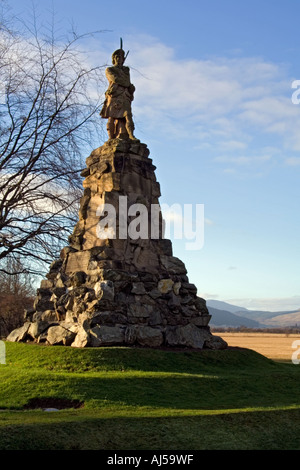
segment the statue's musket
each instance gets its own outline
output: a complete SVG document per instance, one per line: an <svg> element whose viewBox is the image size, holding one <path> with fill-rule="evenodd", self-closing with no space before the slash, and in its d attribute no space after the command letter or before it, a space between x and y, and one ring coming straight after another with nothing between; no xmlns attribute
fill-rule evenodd
<svg viewBox="0 0 300 470"><path fill-rule="evenodd" d="M123 50L123 41L121 37L120 40L120 49ZM129 53L129 50L128 50L125 56L124 61L124 63Z"/></svg>

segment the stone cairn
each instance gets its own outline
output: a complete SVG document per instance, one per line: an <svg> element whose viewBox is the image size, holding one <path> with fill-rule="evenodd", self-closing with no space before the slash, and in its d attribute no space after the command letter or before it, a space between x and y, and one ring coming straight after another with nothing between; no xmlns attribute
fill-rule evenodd
<svg viewBox="0 0 300 470"><path fill-rule="evenodd" d="M210 349L224 349L228 344L221 338L212 334L208 325L211 317L207 309L205 300L197 296L197 287L189 281L184 263L172 254L172 242L163 237L163 222L160 215L155 237L151 237L151 207L159 207L160 187L156 179L154 167L147 146L133 137L127 137L124 133L116 137L112 136L99 148L93 151L86 161L87 167L82 171L84 192L80 202L79 219L69 240L69 245L62 249L59 258L52 263L45 279L41 281L32 309L25 311L24 325L8 334L7 341L24 341L77 347L126 346ZM128 235L130 223L137 219L129 214L135 203L147 208L149 216L149 236L142 238L133 238ZM116 220L113 236L104 230L99 234L99 222L107 212L99 210L109 206L115 208ZM126 210L119 206L126 203Z"/></svg>

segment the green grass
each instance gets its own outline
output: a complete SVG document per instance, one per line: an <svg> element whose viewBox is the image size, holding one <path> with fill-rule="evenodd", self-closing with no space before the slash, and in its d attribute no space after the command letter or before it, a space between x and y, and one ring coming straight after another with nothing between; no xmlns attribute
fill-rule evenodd
<svg viewBox="0 0 300 470"><path fill-rule="evenodd" d="M300 366L273 362L253 351L242 349L231 349L223 351L178 352L133 348L95 348L77 349L69 347L48 347L40 345L16 343L6 343L6 365L0 365L0 450L38 449L173 450L230 449L300 449L300 395L299 390ZM30 399L48 397L84 401L83 408L46 412L42 410L23 410Z"/></svg>

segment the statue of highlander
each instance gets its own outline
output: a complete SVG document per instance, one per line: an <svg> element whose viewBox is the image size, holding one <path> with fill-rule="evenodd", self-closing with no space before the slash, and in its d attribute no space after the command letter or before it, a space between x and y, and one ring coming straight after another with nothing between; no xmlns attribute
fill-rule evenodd
<svg viewBox="0 0 300 470"><path fill-rule="evenodd" d="M109 83L109 86L105 94L105 99L103 107L100 113L100 117L108 119L107 126L107 130L109 139L118 138L128 138L137 141L139 140L134 137L134 125L132 116L131 103L134 98L135 87L130 81L130 70L128 66L123 66L129 51L125 54L122 45L122 38L120 41L120 49L117 49L112 55L112 60L113 66L107 67L105 73Z"/></svg>

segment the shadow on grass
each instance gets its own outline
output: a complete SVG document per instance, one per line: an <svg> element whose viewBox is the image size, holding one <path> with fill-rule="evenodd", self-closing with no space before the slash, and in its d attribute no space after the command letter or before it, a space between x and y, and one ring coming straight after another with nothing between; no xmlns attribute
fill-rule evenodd
<svg viewBox="0 0 300 470"><path fill-rule="evenodd" d="M87 405L90 399L94 405L101 406L101 402L106 402L131 406L143 406L188 409L224 409L235 407L240 408L272 406L288 406L299 403L299 394L295 394L299 383L299 377L281 377L276 374L266 374L254 377L226 376L218 376L214 377L208 376L181 376L161 377L151 376L131 377L125 374L123 378L92 378L86 377L83 385L72 379L68 382L74 396L78 395Z"/></svg>
<svg viewBox="0 0 300 470"><path fill-rule="evenodd" d="M84 403L85 408L93 408L97 409L109 406L116 408L120 406L135 407L144 407L173 409L218 410L234 408L247 408L288 406L299 404L298 386L299 382L299 374L280 374L276 369L271 373L264 373L244 375L235 374L213 375L145 373L129 372L120 373L78 374L54 374L50 372L46 372L35 375L34 373L16 374L10 377L10 384L3 396L1 408L22 408L29 400L49 396L61 399L78 400ZM5 406L5 399L8 395L9 400Z"/></svg>
<svg viewBox="0 0 300 470"><path fill-rule="evenodd" d="M274 411L258 411L197 416L148 418L143 417L109 418L87 418L74 414L72 418L64 413L65 421L46 423L37 423L12 425L0 427L0 449L9 450L158 450L256 450L299 450L300 418L300 410L278 410Z"/></svg>
<svg viewBox="0 0 300 470"><path fill-rule="evenodd" d="M121 406L175 409L216 410L220 409L290 406L299 403L299 376L300 368L285 364L278 364L251 350L241 349L196 352L192 351L174 352L133 348L94 348L79 350L69 347L48 347L33 345L11 343L8 347L8 356L10 363L1 368L0 405L2 409L21 409L32 399L51 397L58 399L78 400L84 403L86 408L104 408L110 405L114 410Z"/></svg>

